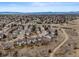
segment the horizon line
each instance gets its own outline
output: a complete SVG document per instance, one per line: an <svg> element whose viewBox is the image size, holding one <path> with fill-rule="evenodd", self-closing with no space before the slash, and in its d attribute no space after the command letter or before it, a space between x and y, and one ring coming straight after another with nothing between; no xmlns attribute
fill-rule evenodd
<svg viewBox="0 0 79 59"><path fill-rule="evenodd" d="M45 11L45 12L79 12L79 11ZM0 12L18 12L18 11L0 11ZM30 12L20 12L20 13L30 13ZM38 11L38 12L42 12L42 11ZM43 11L44 12L44 11Z"/></svg>

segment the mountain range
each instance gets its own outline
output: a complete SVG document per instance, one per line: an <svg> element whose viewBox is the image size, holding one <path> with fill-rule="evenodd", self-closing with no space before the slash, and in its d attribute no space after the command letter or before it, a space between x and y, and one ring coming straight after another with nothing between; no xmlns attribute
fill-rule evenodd
<svg viewBox="0 0 79 59"><path fill-rule="evenodd" d="M47 15L45 14L50 15L57 14L55 15L60 14L62 14L60 15L65 14L74 14L79 15L79 14L78 10L77 12L0 12L0 14L23 14L36 15Z"/></svg>

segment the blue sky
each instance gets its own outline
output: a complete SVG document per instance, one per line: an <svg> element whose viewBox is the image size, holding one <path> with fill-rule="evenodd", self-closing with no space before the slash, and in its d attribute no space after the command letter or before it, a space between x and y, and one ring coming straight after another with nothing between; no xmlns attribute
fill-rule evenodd
<svg viewBox="0 0 79 59"><path fill-rule="evenodd" d="M0 2L0 12L5 12L3 11L10 12L66 12L75 11L79 11L79 2Z"/></svg>

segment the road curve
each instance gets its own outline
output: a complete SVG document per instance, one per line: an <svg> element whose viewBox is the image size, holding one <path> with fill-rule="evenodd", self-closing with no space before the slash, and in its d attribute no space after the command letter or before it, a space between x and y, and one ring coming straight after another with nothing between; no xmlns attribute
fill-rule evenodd
<svg viewBox="0 0 79 59"><path fill-rule="evenodd" d="M68 38L68 36L64 29L60 29L62 30L65 37L64 41L57 46L50 55L50 57L53 57L56 51L66 42L67 42Z"/></svg>

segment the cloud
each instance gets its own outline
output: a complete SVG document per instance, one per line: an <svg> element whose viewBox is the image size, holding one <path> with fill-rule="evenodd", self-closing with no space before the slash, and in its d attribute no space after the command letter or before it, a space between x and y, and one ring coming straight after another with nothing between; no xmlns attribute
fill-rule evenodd
<svg viewBox="0 0 79 59"><path fill-rule="evenodd" d="M31 6L34 7L47 7L60 6L79 6L79 3L77 1L76 3L72 2L32 2Z"/></svg>
<svg viewBox="0 0 79 59"><path fill-rule="evenodd" d="M48 3L40 2L35 2L31 4L31 7L44 7L49 6L47 5L51 3L46 4Z"/></svg>

